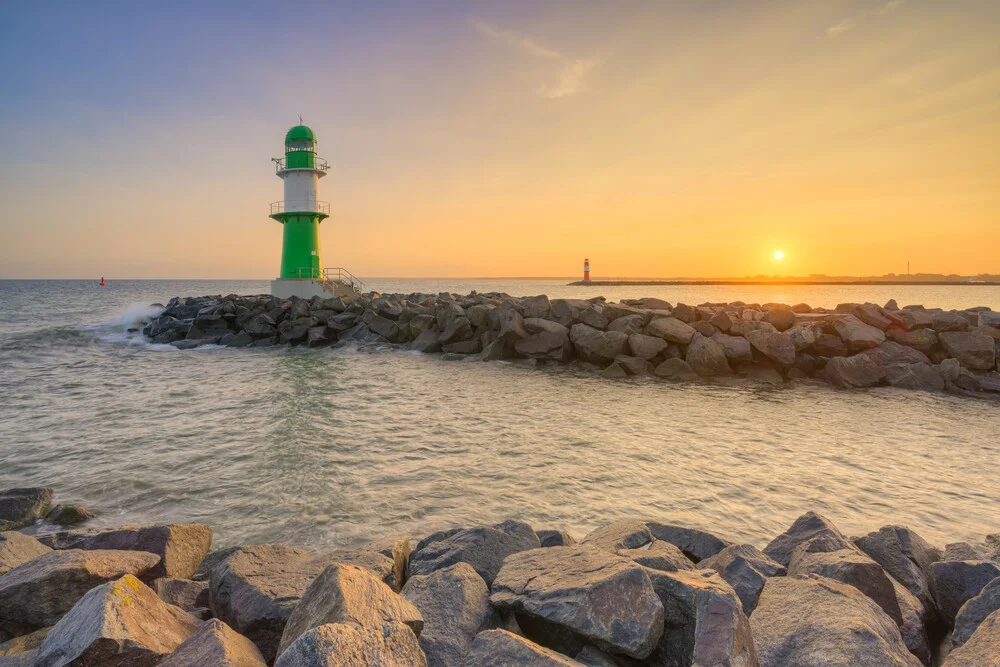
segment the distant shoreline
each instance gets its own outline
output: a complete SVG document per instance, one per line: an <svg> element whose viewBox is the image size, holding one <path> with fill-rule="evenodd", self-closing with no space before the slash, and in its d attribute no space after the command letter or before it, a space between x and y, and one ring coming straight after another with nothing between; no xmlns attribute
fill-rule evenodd
<svg viewBox="0 0 1000 667"><path fill-rule="evenodd" d="M1000 286L1000 282L936 281L899 281L877 280L839 281L781 281L769 280L765 281L741 280L597 280L584 281L569 282L567 286L668 286L672 285L681 286L687 285L700 286L710 285L731 286L747 285L754 286L768 285L785 286L843 286L847 285L870 286L886 285L899 286Z"/></svg>

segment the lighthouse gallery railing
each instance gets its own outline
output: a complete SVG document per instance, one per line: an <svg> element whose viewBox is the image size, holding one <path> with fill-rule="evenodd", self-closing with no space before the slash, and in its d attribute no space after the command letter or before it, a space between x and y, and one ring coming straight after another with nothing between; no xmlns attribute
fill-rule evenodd
<svg viewBox="0 0 1000 667"><path fill-rule="evenodd" d="M292 202L279 201L270 203L270 214L283 213L301 212L305 213L318 212L329 214L331 209L329 202L322 201L308 202ZM308 208L314 204L316 208Z"/></svg>

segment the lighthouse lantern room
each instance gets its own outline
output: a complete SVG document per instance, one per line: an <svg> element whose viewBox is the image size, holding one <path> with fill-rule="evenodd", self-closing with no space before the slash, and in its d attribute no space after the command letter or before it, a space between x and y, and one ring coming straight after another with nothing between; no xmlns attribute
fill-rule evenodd
<svg viewBox="0 0 1000 667"><path fill-rule="evenodd" d="M321 263L319 225L330 213L330 203L319 200L319 179L327 175L329 167L326 161L317 157L316 149L317 145L316 135L311 128L301 124L291 128L285 136L285 158L271 158L276 164L276 172L284 183L284 200L270 204L270 217L283 224L283 240L280 275L272 282L271 291L274 296L285 298L296 296L303 298L338 296L359 293L360 282L342 269L325 269Z"/></svg>

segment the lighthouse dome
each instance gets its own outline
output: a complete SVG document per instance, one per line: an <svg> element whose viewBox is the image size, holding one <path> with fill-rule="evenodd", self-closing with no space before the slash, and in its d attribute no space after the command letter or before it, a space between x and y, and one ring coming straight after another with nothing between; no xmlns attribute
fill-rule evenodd
<svg viewBox="0 0 1000 667"><path fill-rule="evenodd" d="M300 142L316 142L316 137L312 129L304 125L298 125L291 128L286 134L285 143Z"/></svg>

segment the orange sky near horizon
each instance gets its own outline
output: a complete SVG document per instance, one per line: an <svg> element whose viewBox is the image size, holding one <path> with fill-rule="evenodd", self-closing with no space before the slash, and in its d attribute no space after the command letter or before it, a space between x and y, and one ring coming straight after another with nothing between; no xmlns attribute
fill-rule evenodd
<svg viewBox="0 0 1000 667"><path fill-rule="evenodd" d="M326 46L306 60L258 48L247 26L207 23L223 33L182 33L196 17L168 16L155 63L118 64L112 82L87 80L107 64L90 52L79 92L72 93L61 64L38 64L36 89L20 87L0 111L0 277L273 278L278 270L282 229L267 217L267 203L282 199L282 185L267 159L281 155L283 134L301 112L319 136L319 152L332 166L320 189L334 213L321 227L324 265L345 267L361 277L575 276L589 256L593 277L730 277L760 275L878 275L893 272L1000 274L1000 3L903 1L783 2L582 5L562 2L470 5L461 11L437 8L432 17L395 13L341 17L332 9L315 9L306 36ZM211 40L222 42L210 76L198 59ZM102 38L99 15L89 35ZM78 38L67 20L65 39Z"/></svg>

